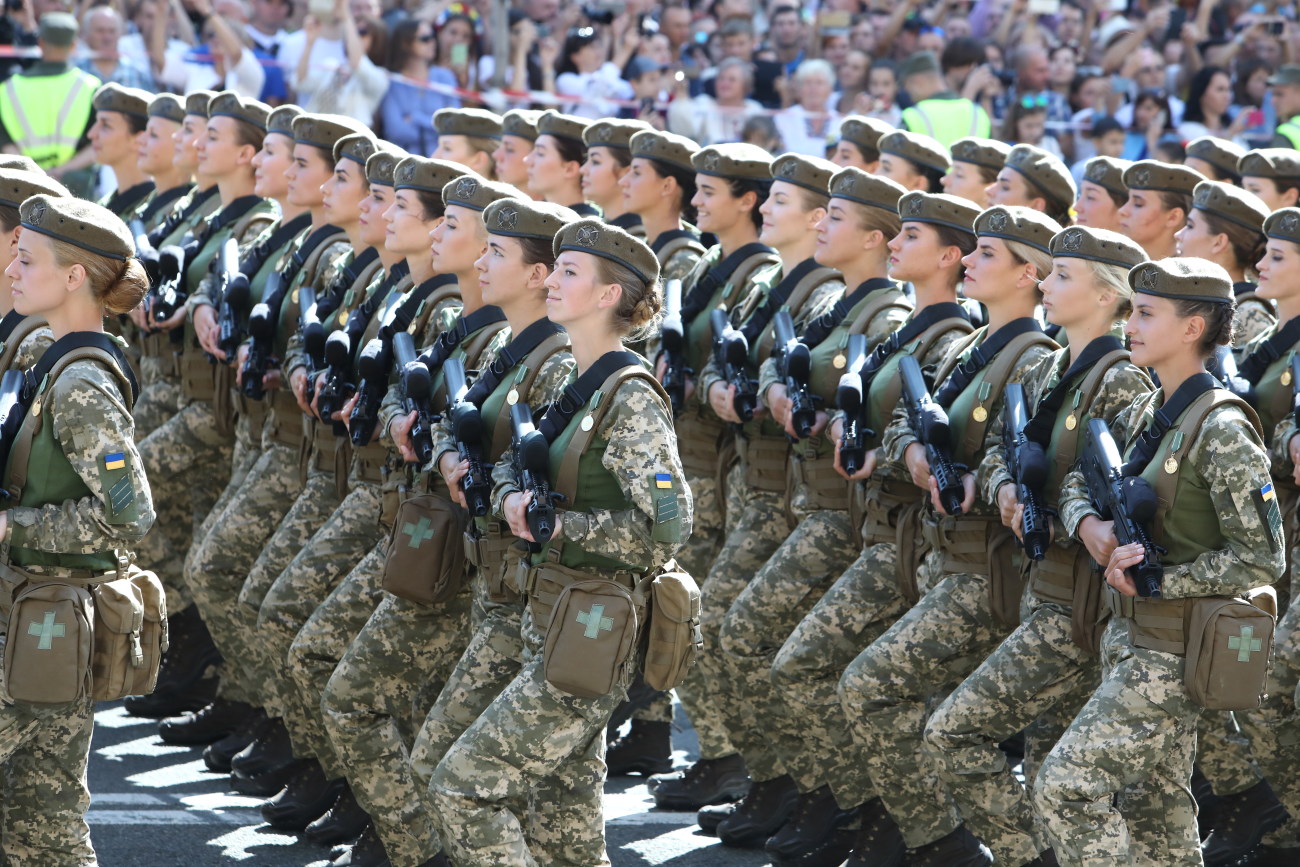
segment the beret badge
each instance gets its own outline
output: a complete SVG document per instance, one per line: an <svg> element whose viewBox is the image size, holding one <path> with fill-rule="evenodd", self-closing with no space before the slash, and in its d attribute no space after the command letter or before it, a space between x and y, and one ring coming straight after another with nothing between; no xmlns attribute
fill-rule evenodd
<svg viewBox="0 0 1300 867"><path fill-rule="evenodd" d="M1008 222L1008 218L1006 214L1002 212L996 212L990 216L988 223L988 227L991 231L1000 232L1005 230Z"/></svg>
<svg viewBox="0 0 1300 867"><path fill-rule="evenodd" d="M466 177L459 180L455 189L457 197L466 198L472 197L478 190L478 183L474 178Z"/></svg>
<svg viewBox="0 0 1300 867"><path fill-rule="evenodd" d="M1144 271L1139 278L1139 282L1144 289L1154 291L1158 288L1159 282L1159 272L1152 268Z"/></svg>
<svg viewBox="0 0 1300 867"><path fill-rule="evenodd" d="M721 160L721 155L715 152L711 152L704 157L703 161L703 165L706 171L716 171L719 167Z"/></svg>
<svg viewBox="0 0 1300 867"><path fill-rule="evenodd" d="M590 227L582 227L577 232L575 236L576 243L582 246L589 247L594 247L599 241L600 237L600 233L597 229Z"/></svg>
<svg viewBox="0 0 1300 867"><path fill-rule="evenodd" d="M839 193L847 193L852 191L854 184L854 178L849 175L845 175L838 180L834 185L834 192Z"/></svg>
<svg viewBox="0 0 1300 867"><path fill-rule="evenodd" d="M1295 231L1300 221L1300 217L1294 214L1285 214L1279 222L1279 228L1284 232L1291 233Z"/></svg>
<svg viewBox="0 0 1300 867"><path fill-rule="evenodd" d="M497 214L497 223L498 227L506 229L513 229L517 228L518 218L518 210L506 207L499 210Z"/></svg>
<svg viewBox="0 0 1300 867"><path fill-rule="evenodd" d="M1081 249L1083 242L1083 233L1077 229L1066 232L1062 240L1062 248L1067 251L1076 252Z"/></svg>
<svg viewBox="0 0 1300 867"><path fill-rule="evenodd" d="M913 216L920 215L923 209L923 199L919 196L914 198L909 202L908 209L909 214Z"/></svg>
<svg viewBox="0 0 1300 867"><path fill-rule="evenodd" d="M1137 170L1133 174L1134 185L1138 187L1146 187L1150 182L1150 169L1142 168Z"/></svg>
<svg viewBox="0 0 1300 867"><path fill-rule="evenodd" d="M43 204L36 204L30 211L28 217L28 222L33 225L41 225L46 214L46 206Z"/></svg>

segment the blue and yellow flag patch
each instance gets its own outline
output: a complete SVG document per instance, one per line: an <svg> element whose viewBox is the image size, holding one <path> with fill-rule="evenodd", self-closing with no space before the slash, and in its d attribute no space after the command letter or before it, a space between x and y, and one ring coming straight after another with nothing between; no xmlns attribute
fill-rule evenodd
<svg viewBox="0 0 1300 867"><path fill-rule="evenodd" d="M111 471L125 468L125 453L113 453L103 455L104 469Z"/></svg>
<svg viewBox="0 0 1300 867"><path fill-rule="evenodd" d="M1265 501L1269 501L1275 499L1275 492L1273 484L1270 482L1261 488L1260 491L1261 498Z"/></svg>
<svg viewBox="0 0 1300 867"><path fill-rule="evenodd" d="M659 489L672 489L672 479L670 474L666 473L657 473L655 476L655 486Z"/></svg>

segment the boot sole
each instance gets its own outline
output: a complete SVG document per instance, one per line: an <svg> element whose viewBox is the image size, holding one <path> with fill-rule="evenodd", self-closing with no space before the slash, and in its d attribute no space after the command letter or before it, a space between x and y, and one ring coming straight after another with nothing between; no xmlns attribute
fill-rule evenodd
<svg viewBox="0 0 1300 867"><path fill-rule="evenodd" d="M672 769L672 759L667 759L642 761L630 763L622 767L608 769L608 777L614 777L627 776L635 774L648 777L655 774L666 773Z"/></svg>
<svg viewBox="0 0 1300 867"><path fill-rule="evenodd" d="M719 788L707 799L700 799L674 798L670 795L661 798L660 793L662 789L658 789L654 793L656 807L663 810L682 811L697 811L703 807L735 802L743 798L750 788L750 780L746 777L743 783L730 784Z"/></svg>

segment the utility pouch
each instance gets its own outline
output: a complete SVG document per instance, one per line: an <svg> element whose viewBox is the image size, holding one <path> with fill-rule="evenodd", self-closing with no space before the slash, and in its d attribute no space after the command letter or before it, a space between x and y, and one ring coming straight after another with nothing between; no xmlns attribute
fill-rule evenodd
<svg viewBox="0 0 1300 867"><path fill-rule="evenodd" d="M1006 627L1015 628L1020 622L1020 609L1026 577L1019 554L1019 548L1014 533L998 521L989 521L987 531L990 610L997 622Z"/></svg>
<svg viewBox="0 0 1300 867"><path fill-rule="evenodd" d="M392 530L382 580L383 588L398 597L424 605L440 604L451 598L460 590L465 577L464 533L468 520L467 513L454 504L445 494L421 494L408 499L400 505Z"/></svg>
<svg viewBox="0 0 1300 867"><path fill-rule="evenodd" d="M1254 589L1244 597L1208 597L1189 600L1186 655L1184 674L1185 686L1192 701L1209 710L1250 710L1261 706L1273 646L1276 621L1276 594L1271 586Z"/></svg>
<svg viewBox="0 0 1300 867"><path fill-rule="evenodd" d="M664 691L672 689L681 684L703 647L700 619L701 594L697 582L670 560L650 584L648 642L644 666L644 681L654 689Z"/></svg>
<svg viewBox="0 0 1300 867"><path fill-rule="evenodd" d="M98 701L112 701L131 695L147 695L155 689L162 654L168 646L165 594L162 584L154 573L130 566L127 576L96 585L93 589L95 615L92 669L93 698Z"/></svg>
<svg viewBox="0 0 1300 867"><path fill-rule="evenodd" d="M918 570L929 548L923 531L924 503L918 498L916 502L902 507L899 513L896 531L896 545L897 549L896 564L899 593L909 606L916 604L920 597L917 580Z"/></svg>
<svg viewBox="0 0 1300 867"><path fill-rule="evenodd" d="M608 695L621 680L624 666L633 650L638 630L638 612L630 590L617 582L604 579L592 578L570 583L561 590L552 610L550 622L546 629L543 662L544 675L550 684L561 691L578 697L593 698ZM548 567L539 567L544 573Z"/></svg>
<svg viewBox="0 0 1300 867"><path fill-rule="evenodd" d="M10 699L35 704L63 704L82 698L87 694L91 672L93 603L91 592L83 586L49 582L26 584L16 595L10 615L4 653L5 684Z"/></svg>

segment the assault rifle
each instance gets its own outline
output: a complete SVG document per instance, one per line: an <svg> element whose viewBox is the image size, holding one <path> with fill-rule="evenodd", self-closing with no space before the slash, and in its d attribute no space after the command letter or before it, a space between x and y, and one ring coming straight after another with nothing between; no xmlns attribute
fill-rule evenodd
<svg viewBox="0 0 1300 867"><path fill-rule="evenodd" d="M315 288L305 285L299 289L299 326L302 336L305 356L307 361L306 370L306 399L309 404L314 397L316 378L325 366L324 354L326 338L324 327L319 318L319 307Z"/></svg>
<svg viewBox="0 0 1300 867"><path fill-rule="evenodd" d="M416 412L416 419L410 431L410 437L420 466L426 465L433 457L432 428L438 418L432 407L432 377L428 367L424 362L417 359L413 336L405 331L394 335L393 348L399 372L399 383L403 396L403 409L405 413Z"/></svg>
<svg viewBox="0 0 1300 867"><path fill-rule="evenodd" d="M836 394L836 404L845 414L843 433L840 442L840 462L846 474L852 475L862 469L866 460L866 441L876 434L866 426L867 412L865 386L861 373L866 357L866 336L861 334L854 334L848 338L846 372L841 376Z"/></svg>
<svg viewBox="0 0 1300 867"><path fill-rule="evenodd" d="M685 330L681 315L681 302L682 280L675 279L667 281L665 289L666 300L665 313L661 326L661 340L665 369L662 383L669 398L674 415L679 414L685 405L685 388L687 375L693 373L687 364Z"/></svg>
<svg viewBox="0 0 1300 867"><path fill-rule="evenodd" d="M912 431L925 450L931 473L938 485L940 501L948 515L960 515L965 493L962 477L963 467L953 462L951 451L951 429L946 411L932 399L916 358L909 355L902 358L899 366L906 409Z"/></svg>
<svg viewBox="0 0 1300 867"><path fill-rule="evenodd" d="M1124 476L1121 458L1116 442L1103 419L1089 419L1082 461L1082 467L1094 507L1103 520L1113 520L1116 540L1121 545L1139 543L1144 551L1143 560L1129 569L1141 597L1160 597L1163 572L1160 557L1163 550L1152 541L1148 528L1157 510L1157 498L1151 485L1140 476Z"/></svg>
<svg viewBox="0 0 1300 867"><path fill-rule="evenodd" d="M479 407L466 397L469 390L463 363L460 358L448 358L442 368L448 394L448 417L460 458L468 463L468 470L460 482L469 512L476 517L483 517L488 511L492 485L491 475L484 463L482 449L485 433Z"/></svg>
<svg viewBox="0 0 1300 867"><path fill-rule="evenodd" d="M349 418L350 437L354 445L360 447L370 443L378 420L379 410L387 390L389 372L393 369L390 343L380 338L374 338L364 347L357 363L357 399Z"/></svg>
<svg viewBox="0 0 1300 867"><path fill-rule="evenodd" d="M534 494L525 512L528 527L538 546L546 544L553 534L555 523L555 502L562 497L551 490L549 443L533 423L531 411L527 404L521 401L511 406L513 468L521 488Z"/></svg>
<svg viewBox="0 0 1300 867"><path fill-rule="evenodd" d="M748 364L749 346L744 334L732 326L725 310L715 309L709 314L713 335L713 351L714 359L727 382L735 387L734 410L743 423L752 420L757 404L757 382L748 375L746 368Z"/></svg>
<svg viewBox="0 0 1300 867"><path fill-rule="evenodd" d="M340 330L330 333L324 344L325 379L317 395L317 407L320 417L335 424L335 434L342 435L345 428L338 422L333 422L332 418L333 414L339 412L355 392L354 376L351 343L347 330Z"/></svg>
<svg viewBox="0 0 1300 867"><path fill-rule="evenodd" d="M790 312L783 310L776 313L773 319L775 341L773 356L776 360L779 375L785 384L787 398L791 401L790 418L797 439L808 439L816 422L817 405L822 399L813 393L810 386L811 366L811 356L809 348L796 337Z"/></svg>
<svg viewBox="0 0 1300 867"><path fill-rule="evenodd" d="M245 336L246 329L244 323L249 314L251 291L247 277L237 269L228 282L223 286L217 308L217 317L219 332L218 347L225 355L228 363L233 363L239 347ZM271 275L266 284L266 297L274 297L273 292L281 276L277 273Z"/></svg>
<svg viewBox="0 0 1300 867"><path fill-rule="evenodd" d="M1043 560L1050 541L1050 517L1043 506L1040 493L1046 485L1049 473L1049 466L1042 444L1028 439L1024 431L1028 418L1028 410L1023 384L1013 383L1006 386L1004 395L1005 421L1003 432L1003 447L1009 472L1016 486L1018 500L1023 507L1022 544L1029 557L1037 562Z"/></svg>
<svg viewBox="0 0 1300 867"><path fill-rule="evenodd" d="M275 329L274 316L267 303L261 302L254 306L250 315L248 328L250 340L248 354L242 370L242 393L250 399L263 400L265 393L263 379L272 365Z"/></svg>

